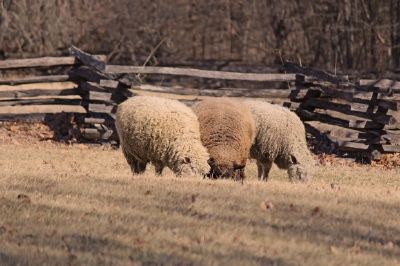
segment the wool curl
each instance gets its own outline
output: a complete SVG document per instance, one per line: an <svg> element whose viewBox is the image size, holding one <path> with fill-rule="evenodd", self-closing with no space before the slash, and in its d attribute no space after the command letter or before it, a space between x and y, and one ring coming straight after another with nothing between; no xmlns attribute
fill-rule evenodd
<svg viewBox="0 0 400 266"><path fill-rule="evenodd" d="M265 102L253 100L248 100L244 103L250 108L256 124L256 135L255 142L251 149L251 158L257 159L258 175L259 179L267 181L268 175L273 163L282 169L286 169L290 180L295 181L297 180L306 182L311 180L314 161L310 151L307 146L305 129L303 124L297 115L286 108Z"/></svg>
<svg viewBox="0 0 400 266"><path fill-rule="evenodd" d="M236 100L224 98L217 98L213 99L206 99L194 106L193 109L199 120L200 126L201 141L208 151L210 155L209 163L211 167L210 177L229 177L244 178L244 172L243 170L250 155L250 149L253 143L255 136L255 123L249 108Z"/></svg>
<svg viewBox="0 0 400 266"><path fill-rule="evenodd" d="M167 166L177 175L205 175L209 172L210 168L207 162L209 158L206 148L201 144L198 119L191 109L178 101L162 98L147 96L136 96L127 100L118 106L116 117L116 125L123 153L134 174L141 173L145 171L147 163L151 162L155 166L156 174L161 174L164 167Z"/></svg>

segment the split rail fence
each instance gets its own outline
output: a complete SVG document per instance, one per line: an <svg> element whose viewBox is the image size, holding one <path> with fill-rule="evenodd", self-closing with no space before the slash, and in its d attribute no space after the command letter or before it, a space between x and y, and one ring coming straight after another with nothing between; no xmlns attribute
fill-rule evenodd
<svg viewBox="0 0 400 266"><path fill-rule="evenodd" d="M304 121L308 131L341 152L352 152L374 158L384 152L400 152L400 82L389 80L366 80L350 81L347 76L336 76L319 70L306 68L292 63L285 63L282 70L286 73L248 73L224 71L213 71L188 68L127 66L107 65L103 56L90 55L75 47L70 47L71 56L54 58L54 57L0 61L0 120L45 120L60 113L67 116L75 130L70 131L88 140L99 141L118 141L114 125L116 106L124 100L141 92L152 93L164 93L181 95L180 99L189 105L204 96L250 97L272 99L277 98L286 99L285 105L297 113ZM184 83L178 86L176 82L157 82L143 83L143 75L147 77L161 77L165 81L167 77L224 82L205 88L194 88ZM35 75L19 78L5 78L7 71L14 69L50 69L64 67L64 72L50 75ZM260 84L257 86L247 86L242 84ZM188 99L182 96L193 96Z"/></svg>

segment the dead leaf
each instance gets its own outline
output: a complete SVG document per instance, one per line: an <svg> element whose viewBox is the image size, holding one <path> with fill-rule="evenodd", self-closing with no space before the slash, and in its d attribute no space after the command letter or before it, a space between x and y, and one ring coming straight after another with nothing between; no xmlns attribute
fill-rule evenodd
<svg viewBox="0 0 400 266"><path fill-rule="evenodd" d="M10 125L9 131L13 132L17 132L19 128L17 127L19 126L13 125L11 127Z"/></svg>
<svg viewBox="0 0 400 266"><path fill-rule="evenodd" d="M191 202L194 203L196 201L197 195L193 194L191 196Z"/></svg>
<svg viewBox="0 0 400 266"><path fill-rule="evenodd" d="M265 211L271 210L275 207L274 206L271 202L262 201L260 205L261 209Z"/></svg>
<svg viewBox="0 0 400 266"><path fill-rule="evenodd" d="M4 234L7 230L5 226L0 226L0 235Z"/></svg>
<svg viewBox="0 0 400 266"><path fill-rule="evenodd" d="M330 246L330 251L334 254L338 254L339 253L337 248L333 246Z"/></svg>
<svg viewBox="0 0 400 266"><path fill-rule="evenodd" d="M30 197L24 194L19 194L17 197L18 200L24 203L31 203L31 201Z"/></svg>
<svg viewBox="0 0 400 266"><path fill-rule="evenodd" d="M392 249L394 247L394 243L391 241L387 242L384 246L384 248L388 249Z"/></svg>
<svg viewBox="0 0 400 266"><path fill-rule="evenodd" d="M352 248L351 246L350 252L356 254L360 253L361 251L361 247L359 245L355 244Z"/></svg>
<svg viewBox="0 0 400 266"><path fill-rule="evenodd" d="M315 207L312 211L312 216L321 215L321 211L320 207L316 206L318 207Z"/></svg>

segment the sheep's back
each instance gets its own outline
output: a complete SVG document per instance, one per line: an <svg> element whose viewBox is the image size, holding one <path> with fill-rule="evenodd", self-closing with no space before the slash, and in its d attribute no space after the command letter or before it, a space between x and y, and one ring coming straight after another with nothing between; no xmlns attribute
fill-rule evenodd
<svg viewBox="0 0 400 266"><path fill-rule="evenodd" d="M244 161L248 158L250 149L255 136L255 124L249 108L237 101L224 98L206 99L192 108L199 119L201 140L203 144L208 150L211 157L215 156L219 157L228 163L235 161Z"/></svg>
<svg viewBox="0 0 400 266"><path fill-rule="evenodd" d="M177 141L183 142L187 139L196 138L199 134L199 128L196 115L187 107L183 104L176 101L161 98L144 96L136 96L124 102L118 107L117 116L117 128L123 144L130 146L129 150L133 152L143 160L151 160L152 157L160 157L171 156L170 149Z"/></svg>

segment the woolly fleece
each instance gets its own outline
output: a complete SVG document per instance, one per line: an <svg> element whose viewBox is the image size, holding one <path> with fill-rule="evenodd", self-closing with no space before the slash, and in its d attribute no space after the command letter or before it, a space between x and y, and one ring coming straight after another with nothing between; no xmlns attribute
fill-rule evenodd
<svg viewBox="0 0 400 266"><path fill-rule="evenodd" d="M250 149L253 143L255 136L255 123L249 108L236 100L224 98L217 98L204 100L193 107L193 109L199 120L200 126L201 140L203 144L207 149L210 155L209 163L211 167L211 171L210 175L213 177L231 177L235 174L234 171L237 170L236 175L238 172L240 178L244 179L244 172L243 170L250 155Z"/></svg>
<svg viewBox="0 0 400 266"><path fill-rule="evenodd" d="M253 100L244 101L252 112L256 125L256 137L255 142L251 149L251 157L257 160L258 172L258 177L262 180L267 180L269 172L274 161L279 168L288 170L289 179L292 181L296 180L307 181L311 179L311 173L314 162L307 145L304 125L297 115L286 108L264 102Z"/></svg>
<svg viewBox="0 0 400 266"><path fill-rule="evenodd" d="M116 117L116 126L120 139L122 150L127 161L130 165L133 173L140 173L144 171L148 162L151 162L155 167L156 173L161 174L164 167L167 166L177 175L205 175L209 172L210 168L207 162L209 156L206 149L202 144L200 138L199 124L196 116L191 109L178 101L162 98L146 96L136 96L129 99L118 106Z"/></svg>

